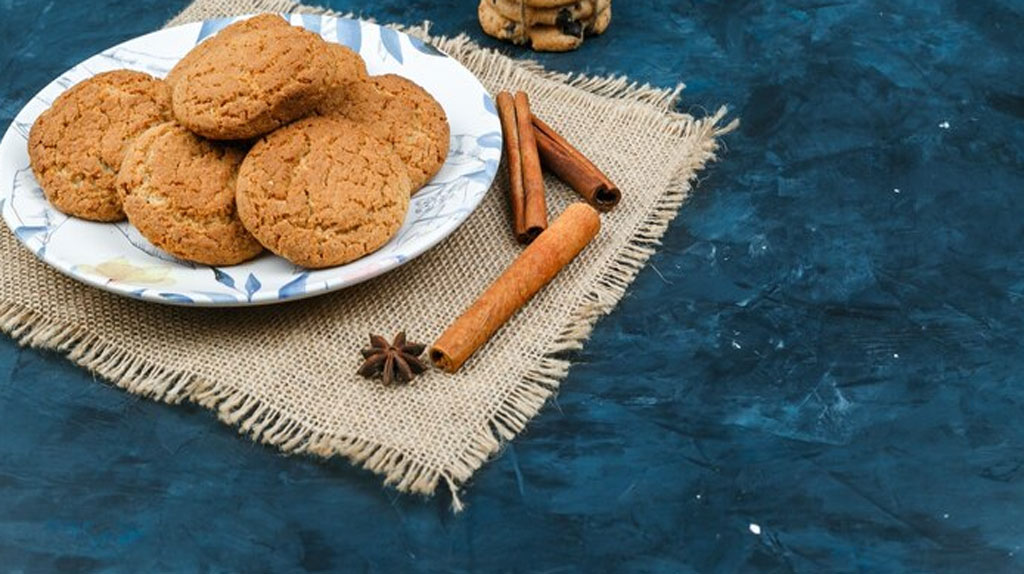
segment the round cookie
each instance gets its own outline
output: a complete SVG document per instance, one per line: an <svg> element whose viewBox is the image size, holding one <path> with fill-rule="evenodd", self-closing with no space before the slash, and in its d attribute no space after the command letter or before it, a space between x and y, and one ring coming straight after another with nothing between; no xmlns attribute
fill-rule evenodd
<svg viewBox="0 0 1024 574"><path fill-rule="evenodd" d="M322 108L321 113L330 116L339 116L358 124L374 136L392 144L394 151L407 167L414 193L431 180L445 162L449 150L450 129L445 112L438 102L424 89L406 78L392 74L379 76L373 76L364 81L350 84L345 97L333 101L330 107Z"/></svg>
<svg viewBox="0 0 1024 574"><path fill-rule="evenodd" d="M478 19L484 32L489 35L500 40L510 41L516 44L525 44L528 40L527 31L528 27L519 20L505 18L492 6L490 0L481 0L478 6Z"/></svg>
<svg viewBox="0 0 1024 574"><path fill-rule="evenodd" d="M401 227L409 206L411 185L405 167L389 146L348 121L329 117L312 117L295 122L263 138L249 152L241 166L236 194L239 215L248 230L269 250L298 265L319 268L343 264L359 258L382 247Z"/></svg>
<svg viewBox="0 0 1024 574"><path fill-rule="evenodd" d="M33 172L49 202L58 210L69 215L96 221L119 221L124 215L114 181L126 149L133 139L148 128L170 118L170 104L168 90L163 81L140 72L121 70L99 74L81 82L59 96L47 110L37 118L30 131L28 149Z"/></svg>
<svg viewBox="0 0 1024 574"><path fill-rule="evenodd" d="M585 26L583 22L577 21L567 21L562 25L551 26L543 25L527 26L520 21L507 19L499 13L489 0L481 0L478 10L478 16L483 30L488 34L499 39L511 41L517 44L524 44L529 43L534 50L558 52L569 51L578 48L583 42Z"/></svg>
<svg viewBox="0 0 1024 574"><path fill-rule="evenodd" d="M336 86L332 88L324 100L317 108L318 113L324 113L342 106L345 100L350 97L351 87L353 83L364 81L368 78L365 62L357 52L339 44L329 43L329 48L335 59L337 68L338 82Z"/></svg>
<svg viewBox="0 0 1024 574"><path fill-rule="evenodd" d="M195 67L197 61L203 58L205 54L223 43L227 37L243 31L251 32L258 30L265 30L275 28L288 27L289 23L283 17L266 14L248 19L246 26L239 26L229 25L215 35L205 39L194 47L173 67L164 79L172 89L185 70ZM214 42L209 40L215 37L219 37L220 41Z"/></svg>
<svg viewBox="0 0 1024 574"><path fill-rule="evenodd" d="M579 22L590 18L594 12L594 0L581 0L550 8L537 8L526 5L524 11L518 0L487 0L499 15L509 20L520 21L530 25L535 25L539 24L552 26L556 25L563 26L570 22Z"/></svg>
<svg viewBox="0 0 1024 574"><path fill-rule="evenodd" d="M265 14L230 25L200 45L211 44L194 57L179 64L172 75L172 103L174 115L181 124L200 135L213 139L248 139L264 134L308 114L317 107L338 84L338 68L335 55L318 35L294 26L271 24L266 19L281 20L278 16Z"/></svg>
<svg viewBox="0 0 1024 574"><path fill-rule="evenodd" d="M353 81L365 79L368 75L365 62L358 53L343 45L329 42L328 49L335 59L338 71L337 74L339 83L344 84Z"/></svg>
<svg viewBox="0 0 1024 574"><path fill-rule="evenodd" d="M172 121L152 127L139 136L128 149L117 179L118 188L128 220L152 243L176 257L208 265L232 265L248 260L262 252L262 247L245 229L238 217L235 204L235 186L239 168L245 156L246 149L203 139Z"/></svg>

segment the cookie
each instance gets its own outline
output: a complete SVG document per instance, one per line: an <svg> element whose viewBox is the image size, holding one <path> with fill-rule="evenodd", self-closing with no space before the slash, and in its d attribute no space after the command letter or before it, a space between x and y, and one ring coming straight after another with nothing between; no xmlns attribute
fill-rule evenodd
<svg viewBox="0 0 1024 574"><path fill-rule="evenodd" d="M580 46L584 39L584 28L580 26L574 26L567 29L551 26L534 26L527 31L531 47L536 51L561 52L574 50Z"/></svg>
<svg viewBox="0 0 1024 574"><path fill-rule="evenodd" d="M572 0L523 0L523 5L530 8L541 9L559 8L569 4L576 3ZM594 1L592 0L581 0L584 1Z"/></svg>
<svg viewBox="0 0 1024 574"><path fill-rule="evenodd" d="M248 230L269 250L298 265L315 268L344 264L379 249L396 233L403 223L410 201L411 184L404 165L387 144L375 138L355 124L338 118L313 117L298 121L272 133L256 143L242 163L236 194L239 215Z"/></svg>
<svg viewBox="0 0 1024 574"><path fill-rule="evenodd" d="M567 21L564 26L550 26L542 25L528 26L521 21L508 19L502 16L492 4L490 0L481 0L478 10L478 16L483 30L488 34L499 39L511 41L517 44L529 44L534 50L559 52L573 50L580 46L583 42L586 25L578 21Z"/></svg>
<svg viewBox="0 0 1024 574"><path fill-rule="evenodd" d="M209 37L192 48L171 70L164 79L172 89L184 71L195 66L195 62L202 58L208 52L225 42L227 37L243 31L249 32L277 28L288 27L289 23L283 18L270 15L261 15L249 19L246 26L227 26L214 36ZM216 37L221 38L216 42L211 42L210 39Z"/></svg>
<svg viewBox="0 0 1024 574"><path fill-rule="evenodd" d="M339 44L329 43L329 48L334 56L338 72L337 86L333 87L323 101L317 108L318 113L323 113L341 106L350 96L351 84L358 82L365 81L368 77L365 63L359 54L352 50Z"/></svg>
<svg viewBox="0 0 1024 574"><path fill-rule="evenodd" d="M591 17L594 13L595 4L593 0L581 0L550 8L538 8L521 4L516 0L487 0L498 14L509 20L521 22L531 26L539 24L553 26L566 26L573 22L581 22Z"/></svg>
<svg viewBox="0 0 1024 574"><path fill-rule="evenodd" d="M140 72L121 70L99 74L77 84L57 98L50 107L37 118L30 131L28 149L32 169L48 201L57 209L65 214L96 221L119 221L124 215L115 185L115 179L126 149L133 139L148 128L170 118L170 104L167 86L161 80Z"/></svg>
<svg viewBox="0 0 1024 574"><path fill-rule="evenodd" d="M481 0L478 6L478 19L484 32L489 35L498 39L509 41L518 44L524 44L529 40L526 34L528 27L520 20L505 18L492 6L490 0Z"/></svg>
<svg viewBox="0 0 1024 574"><path fill-rule="evenodd" d="M606 30L610 24L612 16L612 10L609 2L606 8L600 10L594 18L592 23L587 28L587 33L592 34L599 35L606 31Z"/></svg>
<svg viewBox="0 0 1024 574"><path fill-rule="evenodd" d="M373 76L364 81L351 84L345 96L332 102L330 106L321 109L322 115L342 117L360 125L373 135L392 144L395 152L407 167L414 191L418 190L430 180L444 164L449 150L450 130L446 115L442 107L425 89L403 77L390 74L379 76Z"/></svg>
<svg viewBox="0 0 1024 574"><path fill-rule="evenodd" d="M336 55L318 35L294 26L279 26L274 20L282 20L278 16L265 14L230 25L200 45L201 51L196 57L183 59L172 73L172 103L174 116L181 124L200 135L213 139L248 139L264 134L312 112L339 83Z"/></svg>
<svg viewBox="0 0 1024 574"><path fill-rule="evenodd" d="M335 60L338 71L337 74L339 83L344 84L353 81L365 79L368 75L365 62L358 53L343 45L329 42L328 48Z"/></svg>
<svg viewBox="0 0 1024 574"><path fill-rule="evenodd" d="M262 247L246 230L238 217L235 205L235 189L238 171L246 152L244 148L203 139L172 121L150 128L136 139L127 151L117 179L118 190L129 221L153 244L176 257L208 265L232 265L251 259L263 251Z"/></svg>

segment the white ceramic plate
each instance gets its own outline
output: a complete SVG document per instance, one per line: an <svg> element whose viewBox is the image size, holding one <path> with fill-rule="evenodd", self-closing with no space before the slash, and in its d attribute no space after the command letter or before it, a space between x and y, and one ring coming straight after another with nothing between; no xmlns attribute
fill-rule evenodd
<svg viewBox="0 0 1024 574"><path fill-rule="evenodd" d="M353 285L384 273L420 255L454 231L478 205L493 181L501 155L501 129L491 96L463 65L416 38L367 22L316 15L285 15L292 22L320 34L325 40L344 44L361 53L371 74L397 73L415 81L431 93L446 110L452 136L448 160L435 178L413 198L406 220L397 235L380 250L350 264L321 270L306 270L269 253L244 264L227 267L211 267L178 260L150 244L129 223L103 224L65 216L48 204L28 165L27 138L32 123L58 95L76 83L103 71L127 68L163 77L193 46L239 18L206 21L158 31L115 46L79 64L49 84L22 109L0 142L0 211L6 223L21 242L47 264L84 283L119 294L160 303L202 306L233 306L266 304L316 295Z"/></svg>

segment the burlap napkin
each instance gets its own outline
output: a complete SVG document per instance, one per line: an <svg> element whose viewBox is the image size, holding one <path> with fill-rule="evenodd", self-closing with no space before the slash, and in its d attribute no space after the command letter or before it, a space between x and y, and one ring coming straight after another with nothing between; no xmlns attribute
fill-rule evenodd
<svg viewBox="0 0 1024 574"><path fill-rule="evenodd" d="M355 375L368 332L391 334L406 329L413 340L429 343L520 253L509 232L505 178L501 176L478 209L456 233L424 256L380 278L332 295L267 307L218 310L167 307L114 296L70 280L41 263L4 228L0 233L0 328L21 343L58 350L77 363L130 392L171 403L192 401L214 410L219 418L253 439L268 443L287 453L309 453L327 458L339 454L377 473L401 491L433 494L442 480L452 491L454 508L459 509L458 489L505 441L515 437L555 391L570 365L557 354L581 347L596 320L614 308L689 193L697 170L714 157L723 111L702 120L670 111L679 91L636 86L621 78L568 77L476 46L466 38L430 38L436 46L462 62L491 90L520 89L529 92L537 113L577 145L619 184L625 196L619 207L603 217L603 228L594 242L455 376L431 371L410 386L388 388ZM171 23L248 12L312 10L285 0L198 0ZM549 207L553 218L578 197L568 188L548 178Z"/></svg>

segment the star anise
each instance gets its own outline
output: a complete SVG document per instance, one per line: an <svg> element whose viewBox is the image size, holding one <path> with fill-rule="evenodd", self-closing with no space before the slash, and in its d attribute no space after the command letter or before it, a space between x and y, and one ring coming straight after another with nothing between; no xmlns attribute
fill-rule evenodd
<svg viewBox="0 0 1024 574"><path fill-rule="evenodd" d="M390 385L395 382L402 383L408 383L418 374L424 372L427 368L426 364L419 359L425 348L423 344L407 342L405 332L400 332L390 344L380 335L370 335L371 347L361 351L365 360L357 373L370 379L381 374L384 385Z"/></svg>

